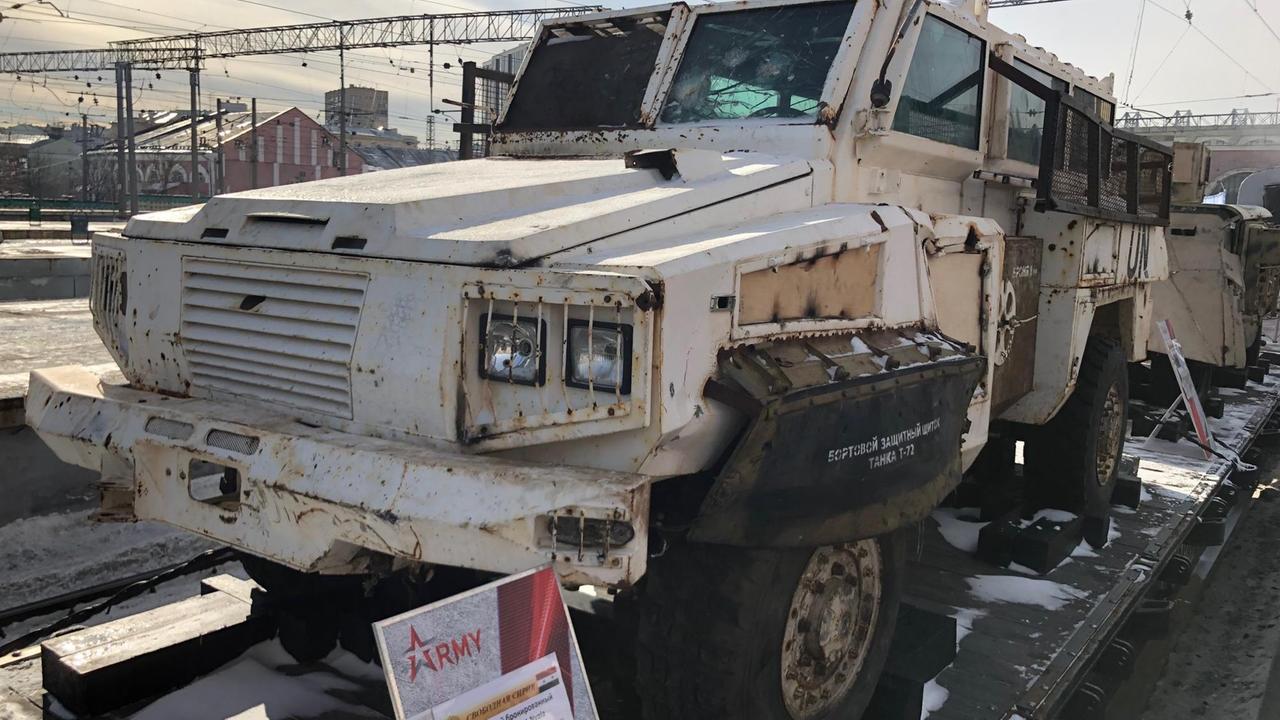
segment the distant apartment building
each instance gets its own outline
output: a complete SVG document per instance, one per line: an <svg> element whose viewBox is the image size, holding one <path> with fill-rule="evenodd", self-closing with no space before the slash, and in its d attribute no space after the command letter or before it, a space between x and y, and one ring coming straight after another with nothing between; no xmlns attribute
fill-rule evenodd
<svg viewBox="0 0 1280 720"><path fill-rule="evenodd" d="M389 125L388 116L389 98L388 91L350 85L346 90L347 127L374 128L384 128ZM338 131L342 111L342 89L325 92L325 126L332 131Z"/></svg>
<svg viewBox="0 0 1280 720"><path fill-rule="evenodd" d="M492 125L497 122L506 106L512 83L487 77L483 77L476 80L476 105L474 109L474 122L481 125ZM514 76L522 65L528 46L523 44L495 55L479 66L484 69ZM477 133L472 138L472 157L485 157L488 153L489 135Z"/></svg>
<svg viewBox="0 0 1280 720"><path fill-rule="evenodd" d="M480 78L478 92L477 122L484 124L492 124L499 118L506 105L510 89L510 84ZM484 69L497 71L513 76L518 72L529 46L523 44L495 55L481 65Z"/></svg>
<svg viewBox="0 0 1280 720"><path fill-rule="evenodd" d="M350 85L346 92L346 129L348 146L354 148L405 148L416 149L420 143L418 137L402 134L389 125L389 96L387 91ZM341 131L342 90L333 90L325 93L325 127L333 134Z"/></svg>

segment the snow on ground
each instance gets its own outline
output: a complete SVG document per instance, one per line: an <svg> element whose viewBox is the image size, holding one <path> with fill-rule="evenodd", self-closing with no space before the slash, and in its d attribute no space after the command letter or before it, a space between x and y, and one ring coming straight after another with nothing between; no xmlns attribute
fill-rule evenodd
<svg viewBox="0 0 1280 720"><path fill-rule="evenodd" d="M1039 510L1028 524L1033 524L1042 519L1055 523L1065 523L1073 521L1077 518L1077 514L1062 510L1050 508Z"/></svg>
<svg viewBox="0 0 1280 720"><path fill-rule="evenodd" d="M987 612L983 610L961 608L956 610L952 616L956 622L956 647L958 652L961 640L972 632L974 623L979 619L986 616Z"/></svg>
<svg viewBox="0 0 1280 720"><path fill-rule="evenodd" d="M192 716L192 708L199 708L199 717L245 720L270 720L314 718L385 718L384 714L370 706L383 707L387 702L385 684L381 669L371 664L366 665L344 651L336 650L318 665L299 666L284 650L276 640L254 645L240 657L206 676L157 700L131 716L132 720L168 720Z"/></svg>
<svg viewBox="0 0 1280 720"><path fill-rule="evenodd" d="M1087 597L1088 593L1053 581L1029 577L998 575L980 575L966 579L971 593L977 599L989 602L1011 603L1041 606L1051 611L1059 610L1071 601Z"/></svg>
<svg viewBox="0 0 1280 720"><path fill-rule="evenodd" d="M1038 571L1029 567L1016 562L1010 562L1006 569L1023 575L1034 576L1038 576L1042 574ZM1069 562L1069 559L1065 559L1052 569L1055 569L1065 563Z"/></svg>
<svg viewBox="0 0 1280 720"><path fill-rule="evenodd" d="M1099 554L1091 547L1087 541L1081 540L1077 547L1072 552L1070 557L1075 558L1098 558Z"/></svg>
<svg viewBox="0 0 1280 720"><path fill-rule="evenodd" d="M949 690L939 684L936 678L927 683L923 689L922 710L920 718L924 720L931 714L940 710L945 703L949 696Z"/></svg>
<svg viewBox="0 0 1280 720"><path fill-rule="evenodd" d="M980 511L976 508L939 508L932 512L932 516L939 525L939 531L947 542L958 549L968 553L976 552L978 545L980 530L989 523L977 521Z"/></svg>
<svg viewBox="0 0 1280 720"><path fill-rule="evenodd" d="M90 521L86 510L27 518L0 526L0 608L10 607L186 560L215 545L198 536L155 523L97 523Z"/></svg>

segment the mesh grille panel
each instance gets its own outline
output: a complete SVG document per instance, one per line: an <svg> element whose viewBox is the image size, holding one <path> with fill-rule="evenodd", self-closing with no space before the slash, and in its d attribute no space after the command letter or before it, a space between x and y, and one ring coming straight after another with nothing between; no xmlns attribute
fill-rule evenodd
<svg viewBox="0 0 1280 720"><path fill-rule="evenodd" d="M91 261L91 282L90 303L95 329L103 341L123 355L127 355L128 344L122 323L128 303L126 260L122 252L102 247L95 247Z"/></svg>
<svg viewBox="0 0 1280 720"><path fill-rule="evenodd" d="M1128 213L1128 153L1130 144L1104 131L1101 135L1101 153L1099 174L1100 182L1099 205L1101 209L1118 213Z"/></svg>
<svg viewBox="0 0 1280 720"><path fill-rule="evenodd" d="M252 455L259 449L259 438L237 434L232 432L215 429L208 432L206 439L206 443L211 446L220 448L243 455Z"/></svg>
<svg viewBox="0 0 1280 720"><path fill-rule="evenodd" d="M1054 142L1052 167L1041 171L1041 200L1048 200L1048 207L1065 212L1137 222L1167 222L1172 156L1170 152L1114 129L1064 100L1058 107L1058 128L1056 134L1044 136ZM1139 169L1135 192L1134 161Z"/></svg>
<svg viewBox="0 0 1280 720"><path fill-rule="evenodd" d="M1064 107L1064 120L1060 136L1060 142L1057 152L1056 170L1053 175L1052 190L1054 197L1060 201L1078 204L1085 204L1087 200L1089 166L1088 151L1088 120L1080 113Z"/></svg>
<svg viewBox="0 0 1280 720"><path fill-rule="evenodd" d="M175 440L187 440L193 432L194 428L190 423L159 417L150 417L144 427L147 433Z"/></svg>

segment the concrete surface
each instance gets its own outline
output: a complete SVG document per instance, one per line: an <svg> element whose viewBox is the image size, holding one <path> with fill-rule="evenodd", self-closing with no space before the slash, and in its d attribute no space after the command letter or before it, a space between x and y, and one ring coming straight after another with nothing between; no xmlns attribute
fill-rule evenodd
<svg viewBox="0 0 1280 720"><path fill-rule="evenodd" d="M88 297L90 285L89 270L91 247L88 241L34 239L0 240L0 302Z"/></svg>
<svg viewBox="0 0 1280 720"><path fill-rule="evenodd" d="M97 472L64 463L56 457L32 430L24 426L0 429L0 499L0 525L20 519L47 513L89 508L97 503ZM0 588L9 582L6 578L0 582Z"/></svg>
<svg viewBox="0 0 1280 720"><path fill-rule="evenodd" d="M42 238L49 239L60 238L65 239L71 237L70 224L68 219L55 219L51 217L39 224L34 225L23 219L0 219L0 242L16 238ZM125 221L104 221L90 222L89 227L90 236L96 232L117 232L124 229Z"/></svg>
<svg viewBox="0 0 1280 720"><path fill-rule="evenodd" d="M105 373L116 366L93 328L87 298L10 302L0 304L0 388L0 401L25 396L29 372L33 369L72 364L85 365Z"/></svg>
<svg viewBox="0 0 1280 720"><path fill-rule="evenodd" d="M36 514L84 508L96 500L96 473L63 463L57 459L29 428L24 427L24 402L30 370L68 364L84 364L111 381L122 382L123 378L93 329L87 299L65 300L0 303L0 524ZM0 588L7 584L7 578L0 572Z"/></svg>

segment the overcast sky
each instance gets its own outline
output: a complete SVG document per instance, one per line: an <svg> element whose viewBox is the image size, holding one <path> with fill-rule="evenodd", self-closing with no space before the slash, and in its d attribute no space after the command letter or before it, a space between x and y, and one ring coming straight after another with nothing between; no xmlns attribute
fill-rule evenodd
<svg viewBox="0 0 1280 720"><path fill-rule="evenodd" d="M1057 53L1059 57L1097 76L1116 73L1116 97L1133 105L1170 115L1179 108L1211 113L1236 108L1280 110L1280 37L1267 26L1280 32L1280 0L1065 0L1057 3L992 11L993 22ZM104 47L110 41L162 34L403 14L568 5L567 0L377 0L362 2L335 0L53 0L54 4L0 0L0 52ZM261 111L296 105L319 119L324 90L337 88L337 53L308 55L282 55L211 61L202 76L202 106L212 106L214 97L258 97ZM69 121L87 106L92 118L104 123L114 118L114 89L110 72L40 78L7 76L0 86L0 123ZM426 48L414 47L348 53L348 83L389 90L391 125L425 139L425 119L429 111ZM134 72L139 89L134 108L163 109L188 106L187 73L167 70L158 74ZM509 45L438 46L436 51L435 107L445 109L441 98L458 98L458 59L481 60ZM438 126L438 138L453 138L445 129L448 121ZM1129 78L1134 35L1140 37ZM1136 33L1140 11L1144 14L1140 35Z"/></svg>

